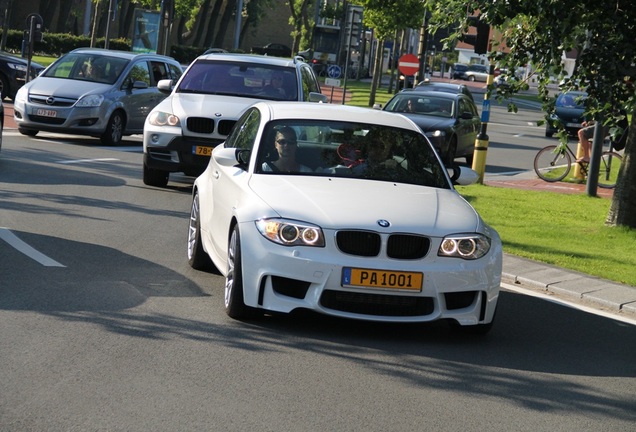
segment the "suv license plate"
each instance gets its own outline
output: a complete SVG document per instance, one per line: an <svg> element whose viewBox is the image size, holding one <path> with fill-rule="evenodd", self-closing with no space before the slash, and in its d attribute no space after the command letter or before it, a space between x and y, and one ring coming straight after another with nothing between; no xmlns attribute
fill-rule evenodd
<svg viewBox="0 0 636 432"><path fill-rule="evenodd" d="M416 272L408 272L392 271L371 269L353 268L345 267L342 271L342 276L341 283L343 287L358 287L403 290L418 292L422 290L424 274Z"/></svg>
<svg viewBox="0 0 636 432"><path fill-rule="evenodd" d="M213 149L213 147L195 146L193 146L193 154L201 156L205 156L210 157Z"/></svg>

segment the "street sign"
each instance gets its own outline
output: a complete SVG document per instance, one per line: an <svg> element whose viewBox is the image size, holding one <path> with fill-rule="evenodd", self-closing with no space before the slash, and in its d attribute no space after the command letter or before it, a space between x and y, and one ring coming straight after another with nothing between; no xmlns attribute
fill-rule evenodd
<svg viewBox="0 0 636 432"><path fill-rule="evenodd" d="M333 87L340 87L341 82L339 79L327 78L325 80L325 85Z"/></svg>
<svg viewBox="0 0 636 432"><path fill-rule="evenodd" d="M484 99L483 103L482 104L482 109L481 122L483 123L487 123L489 122L490 114L490 100Z"/></svg>
<svg viewBox="0 0 636 432"><path fill-rule="evenodd" d="M335 79L340 78L341 74L341 70L340 66L336 65L329 65L328 68L327 72L329 77Z"/></svg>
<svg viewBox="0 0 636 432"><path fill-rule="evenodd" d="M410 76L415 75L419 70L420 65L418 57L413 54L406 54L401 56L398 63L398 67L399 71L405 75Z"/></svg>

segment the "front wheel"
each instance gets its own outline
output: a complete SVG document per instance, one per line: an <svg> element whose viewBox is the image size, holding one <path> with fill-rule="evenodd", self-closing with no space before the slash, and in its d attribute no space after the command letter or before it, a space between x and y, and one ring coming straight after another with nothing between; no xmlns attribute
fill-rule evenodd
<svg viewBox="0 0 636 432"><path fill-rule="evenodd" d="M20 134L33 137L37 135L39 131L34 129L17 128Z"/></svg>
<svg viewBox="0 0 636 432"><path fill-rule="evenodd" d="M568 174L571 168L571 159L569 154L565 151L559 151L557 145L550 145L540 150L535 157L534 162L534 169L539 178L548 182L555 182L563 180Z"/></svg>
<svg viewBox="0 0 636 432"><path fill-rule="evenodd" d="M167 186L169 179L169 173L165 171L162 171L149 168L144 164L143 167L143 180L144 184L151 186L163 188Z"/></svg>
<svg viewBox="0 0 636 432"><path fill-rule="evenodd" d="M120 144L122 140L125 123L124 114L120 111L115 111L112 115L108 122L106 129L104 133L101 137L101 142L105 145L111 146L115 146Z"/></svg>
<svg viewBox="0 0 636 432"><path fill-rule="evenodd" d="M606 188L610 189L615 187L616 185L618 175L622 162L622 156L614 152L607 151L602 154L599 167L598 186L602 188Z"/></svg>
<svg viewBox="0 0 636 432"><path fill-rule="evenodd" d="M228 316L235 319L254 318L257 314L256 309L246 306L244 302L244 294L242 268L242 261L239 230L237 225L232 230L228 246L228 269L226 277L224 295L225 310Z"/></svg>

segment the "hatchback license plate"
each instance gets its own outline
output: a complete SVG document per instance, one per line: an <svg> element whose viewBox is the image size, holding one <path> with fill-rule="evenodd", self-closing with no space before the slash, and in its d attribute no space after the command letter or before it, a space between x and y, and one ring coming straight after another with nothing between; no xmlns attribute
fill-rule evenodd
<svg viewBox="0 0 636 432"><path fill-rule="evenodd" d="M344 267L342 273L342 278L341 282L343 287L362 287L371 288L390 289L414 291L418 292L422 290L424 274L416 272L407 272L367 269Z"/></svg>
<svg viewBox="0 0 636 432"><path fill-rule="evenodd" d="M57 117L57 111L53 110L45 109L37 109L35 114L39 116L48 117Z"/></svg>
<svg viewBox="0 0 636 432"><path fill-rule="evenodd" d="M213 149L213 147L195 146L193 146L193 154L197 155L210 157Z"/></svg>
<svg viewBox="0 0 636 432"><path fill-rule="evenodd" d="M572 127L577 128L582 126L581 124L577 123L567 123L566 126L568 127Z"/></svg>

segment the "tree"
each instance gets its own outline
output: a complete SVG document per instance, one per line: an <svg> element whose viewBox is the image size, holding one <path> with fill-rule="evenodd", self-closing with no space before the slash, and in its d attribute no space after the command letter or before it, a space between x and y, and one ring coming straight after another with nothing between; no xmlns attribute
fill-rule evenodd
<svg viewBox="0 0 636 432"><path fill-rule="evenodd" d="M503 39L511 53L505 55L496 51L496 45L489 55L491 61L514 70L531 62L538 77L539 91L548 113L553 110L554 98L550 97L547 85L554 76L561 80L566 75L562 65L562 58L565 52L575 50L578 54L576 67L572 76L566 79L565 89L582 88L590 94L585 105L588 117L599 118L600 113L608 126L617 125L621 110L636 115L636 95L633 83L636 76L636 45L633 38L636 33L636 10L630 2L619 0L612 2L593 0L513 0L503 1L481 0L426 0L433 13L433 20L437 27L457 29L450 39L456 38L467 25L466 16L478 12L482 20L502 32ZM606 221L609 226L621 225L636 229L636 123L632 121L617 185ZM525 84L521 83L511 90L515 91Z"/></svg>
<svg viewBox="0 0 636 432"><path fill-rule="evenodd" d="M293 26L294 29L291 35L293 37L292 54L298 52L302 46L311 46L310 42L312 37L311 32L313 28L314 21L310 14L313 10L313 0L290 0L286 3L289 5L290 13L289 23Z"/></svg>
<svg viewBox="0 0 636 432"><path fill-rule="evenodd" d="M384 41L391 38L396 31L408 28L418 28L423 20L425 9L425 4L420 0L354 0L351 2L364 7L363 20L364 25L374 30L375 35L378 40L378 47L381 48L376 50L376 56L370 97L369 106L373 105L375 101L375 96L380 80Z"/></svg>

